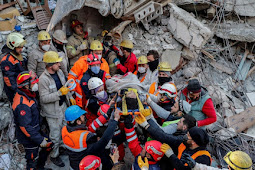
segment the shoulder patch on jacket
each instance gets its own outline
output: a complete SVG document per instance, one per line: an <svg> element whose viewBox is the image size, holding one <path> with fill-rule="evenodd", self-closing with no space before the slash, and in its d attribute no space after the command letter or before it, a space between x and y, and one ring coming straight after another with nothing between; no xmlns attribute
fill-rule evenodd
<svg viewBox="0 0 255 170"><path fill-rule="evenodd" d="M87 85L87 82L83 82L82 84L83 86Z"/></svg>

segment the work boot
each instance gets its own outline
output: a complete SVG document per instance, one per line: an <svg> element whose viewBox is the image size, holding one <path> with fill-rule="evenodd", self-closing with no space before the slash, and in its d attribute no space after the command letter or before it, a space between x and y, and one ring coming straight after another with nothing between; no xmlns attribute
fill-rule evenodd
<svg viewBox="0 0 255 170"><path fill-rule="evenodd" d="M55 158L50 157L50 160L56 165L60 167L64 167L65 165L61 158L59 156Z"/></svg>

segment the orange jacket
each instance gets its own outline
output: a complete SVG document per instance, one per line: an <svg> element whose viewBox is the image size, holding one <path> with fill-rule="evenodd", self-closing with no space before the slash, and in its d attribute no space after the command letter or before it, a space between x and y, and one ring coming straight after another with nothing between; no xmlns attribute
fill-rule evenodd
<svg viewBox="0 0 255 170"><path fill-rule="evenodd" d="M84 73L88 70L87 55L80 57L78 61L75 62L73 67L71 69L68 75L68 80L70 79L74 79L76 82L76 88L74 89L76 96L76 104L81 107L82 107L82 90L80 85L80 81L83 76ZM100 69L104 71L109 74L109 66L107 62L103 57L101 60L101 63L102 61Z"/></svg>

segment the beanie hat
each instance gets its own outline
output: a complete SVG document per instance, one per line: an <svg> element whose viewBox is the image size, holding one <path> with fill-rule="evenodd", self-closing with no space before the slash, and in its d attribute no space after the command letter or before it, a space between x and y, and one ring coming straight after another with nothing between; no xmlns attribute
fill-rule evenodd
<svg viewBox="0 0 255 170"><path fill-rule="evenodd" d="M201 146L206 147L206 146L209 142L209 137L207 133L204 129L197 127L191 127L193 128L189 129L189 133L192 139L193 140L195 141L197 145Z"/></svg>
<svg viewBox="0 0 255 170"><path fill-rule="evenodd" d="M188 86L187 87L188 91L193 92L191 93L196 93L201 92L201 86L198 80L196 79L192 79L188 81Z"/></svg>

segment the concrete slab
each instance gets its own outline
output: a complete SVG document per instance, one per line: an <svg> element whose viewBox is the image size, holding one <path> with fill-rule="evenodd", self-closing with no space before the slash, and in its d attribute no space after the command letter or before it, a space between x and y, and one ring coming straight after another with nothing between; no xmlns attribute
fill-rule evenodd
<svg viewBox="0 0 255 170"><path fill-rule="evenodd" d="M253 93L246 93L247 96L253 107L254 105L255 107L255 92L251 92Z"/></svg>
<svg viewBox="0 0 255 170"><path fill-rule="evenodd" d="M161 61L166 61L171 65L172 69L172 70L176 69L179 64L181 57L181 51L171 50L165 50L162 55L161 57Z"/></svg>

